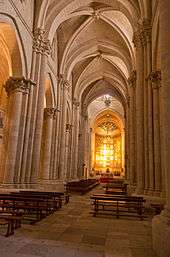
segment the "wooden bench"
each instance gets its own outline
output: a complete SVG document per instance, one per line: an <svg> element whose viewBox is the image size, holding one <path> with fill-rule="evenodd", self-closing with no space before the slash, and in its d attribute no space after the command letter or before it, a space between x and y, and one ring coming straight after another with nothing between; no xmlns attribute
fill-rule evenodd
<svg viewBox="0 0 170 257"><path fill-rule="evenodd" d="M0 215L0 225L7 225L7 230L5 236L7 237L14 234L14 230L20 227L21 227L21 221L23 218L20 214L16 213L5 212L1 212Z"/></svg>
<svg viewBox="0 0 170 257"><path fill-rule="evenodd" d="M93 216L95 216L100 213L110 214L110 212L113 216L115 214L118 219L121 216L134 216L138 217L142 220L143 220L144 214L144 210L143 203L146 201L141 197L133 196L107 195L103 194L99 194L97 195L93 195L90 197L92 201L93 211L92 210Z"/></svg>
<svg viewBox="0 0 170 257"><path fill-rule="evenodd" d="M54 212L55 211L60 207L58 202L55 200L44 197L43 196L39 197L35 196L30 198L31 197L27 197L20 195L0 194L0 206L1 210L3 210L15 212L22 212L24 216L24 218L26 218L32 220L32 218L30 219L30 215L35 215L35 221L38 221L45 217L49 214Z"/></svg>
<svg viewBox="0 0 170 257"><path fill-rule="evenodd" d="M83 179L85 180L76 181L72 181L67 183L66 186L66 190L70 192L78 192L82 194L83 194L89 191L93 188L99 184L99 181L95 179L86 179L88 180Z"/></svg>
<svg viewBox="0 0 170 257"><path fill-rule="evenodd" d="M62 205L62 200L64 200L64 203L68 203L69 202L70 194L66 192L62 192L48 191L33 191L25 190L21 190L20 193L22 193L24 195L35 195L44 196L48 196L54 199L55 201L55 199L59 199L60 201L61 207Z"/></svg>

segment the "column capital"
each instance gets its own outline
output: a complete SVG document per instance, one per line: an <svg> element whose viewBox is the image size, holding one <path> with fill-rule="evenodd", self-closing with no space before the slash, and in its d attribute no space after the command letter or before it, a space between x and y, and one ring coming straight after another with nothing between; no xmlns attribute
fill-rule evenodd
<svg viewBox="0 0 170 257"><path fill-rule="evenodd" d="M41 28L38 28L34 31L33 36L33 50L38 53L43 54L50 55L51 53L52 48L49 40L47 38L46 40L45 34L45 30Z"/></svg>
<svg viewBox="0 0 170 257"><path fill-rule="evenodd" d="M80 102L75 99L73 100L73 104L77 109L80 105Z"/></svg>
<svg viewBox="0 0 170 257"><path fill-rule="evenodd" d="M70 84L68 80L67 80L65 75L64 74L60 74L58 78L58 80L61 85L62 86L64 86L62 87L68 89L70 86Z"/></svg>
<svg viewBox="0 0 170 257"><path fill-rule="evenodd" d="M13 93L18 92L22 92L24 94L28 94L30 89L31 85L37 85L34 82L29 79L25 79L24 77L10 77L6 82L4 86L8 96Z"/></svg>
<svg viewBox="0 0 170 257"><path fill-rule="evenodd" d="M137 74L136 70L133 70L130 75L128 79L129 86L135 88L136 86Z"/></svg>
<svg viewBox="0 0 170 257"><path fill-rule="evenodd" d="M45 108L44 111L44 116L47 120L47 118L51 118L51 120L54 116L56 111L56 108Z"/></svg>
<svg viewBox="0 0 170 257"><path fill-rule="evenodd" d="M150 19L143 19L142 23L138 24L138 29L135 33L134 31L133 42L135 47L137 48L144 47L147 43L151 41L152 28Z"/></svg>
<svg viewBox="0 0 170 257"><path fill-rule="evenodd" d="M148 77L149 79L152 83L152 88L155 89L159 89L157 88L161 87L161 71L159 70L155 71L152 71L149 75Z"/></svg>
<svg viewBox="0 0 170 257"><path fill-rule="evenodd" d="M69 132L69 134L72 130L72 125L68 123L66 125L66 132Z"/></svg>

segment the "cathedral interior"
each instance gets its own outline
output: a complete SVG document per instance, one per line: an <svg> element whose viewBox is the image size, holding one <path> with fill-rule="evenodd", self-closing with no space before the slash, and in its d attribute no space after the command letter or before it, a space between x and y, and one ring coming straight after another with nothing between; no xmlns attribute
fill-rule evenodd
<svg viewBox="0 0 170 257"><path fill-rule="evenodd" d="M170 49L170 0L164 0L0 0L0 243L2 251L1 257L33 257L37 256L72 257L170 257L170 251ZM142 220L126 217L118 219L112 217L93 217L90 213L90 201L93 200L94 212L96 216L96 202L105 210L111 205L111 198L102 195L105 189L109 190L110 181L126 186L126 195L113 194L112 205L117 201L130 211L131 206L128 202L144 204L148 216ZM32 204L30 210L38 210L37 215L38 222L34 225L26 224L17 213L21 210L23 217L30 198L37 203L43 202L42 196L47 199L50 195L50 205L57 197L56 204L45 210L51 214L40 222L44 209ZM1 235L1 230L7 225L9 229L8 235L14 233L13 225L15 220L17 226L19 220L23 223L13 236L8 238ZM69 188L80 190L83 194L69 193ZM61 204L65 196L70 197L68 204ZM85 185L91 190L84 194ZM26 202L26 191L30 197ZM119 211L117 206L116 213L118 218ZM54 214L49 211L58 209ZM20 200L20 207L16 207ZM15 208L10 206L15 203Z"/></svg>

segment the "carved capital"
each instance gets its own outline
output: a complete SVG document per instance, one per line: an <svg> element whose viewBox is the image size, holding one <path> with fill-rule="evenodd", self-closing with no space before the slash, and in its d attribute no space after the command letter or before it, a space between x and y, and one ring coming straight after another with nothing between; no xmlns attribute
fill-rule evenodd
<svg viewBox="0 0 170 257"><path fill-rule="evenodd" d="M66 126L66 132L69 132L70 133L72 129L72 125L67 123Z"/></svg>
<svg viewBox="0 0 170 257"><path fill-rule="evenodd" d="M75 98L73 101L73 105L77 108L80 106L80 102L78 102Z"/></svg>
<svg viewBox="0 0 170 257"><path fill-rule="evenodd" d="M68 80L67 80L65 75L64 74L60 74L58 80L59 78L59 83L62 85L60 86L64 86L62 87L68 89L70 86L70 84Z"/></svg>
<svg viewBox="0 0 170 257"><path fill-rule="evenodd" d="M52 48L49 40L45 38L45 30L41 28L37 28L34 32L33 45L33 50L38 53L50 55L52 50Z"/></svg>
<svg viewBox="0 0 170 257"><path fill-rule="evenodd" d="M154 89L158 89L161 85L161 71L159 70L157 71L152 71L149 76L149 78L152 83L152 88Z"/></svg>
<svg viewBox="0 0 170 257"><path fill-rule="evenodd" d="M55 114L56 108L45 108L44 111L44 115L45 119L50 118L52 119L53 118Z"/></svg>
<svg viewBox="0 0 170 257"><path fill-rule="evenodd" d="M130 75L128 79L128 82L130 87L134 87L135 89L136 85L137 75L136 70L133 70Z"/></svg>
<svg viewBox="0 0 170 257"><path fill-rule="evenodd" d="M143 46L142 45L141 35L140 31L136 31L135 33L134 31L133 40L133 41L135 48L139 48Z"/></svg>
<svg viewBox="0 0 170 257"><path fill-rule="evenodd" d="M144 47L147 43L151 41L151 36L152 30L151 21L148 19L144 19L142 23L143 24L138 24L138 29L135 33L134 31L133 42L135 47L137 48Z"/></svg>
<svg viewBox="0 0 170 257"><path fill-rule="evenodd" d="M28 94L30 89L31 85L35 85L36 84L32 81L28 79L26 79L23 77L10 77L6 82L6 84L4 86L8 95L8 96L12 94L13 93L18 92L22 92L24 94Z"/></svg>
<svg viewBox="0 0 170 257"><path fill-rule="evenodd" d="M52 51L52 47L50 43L50 40L44 40L44 43L43 50L46 55L51 55Z"/></svg>

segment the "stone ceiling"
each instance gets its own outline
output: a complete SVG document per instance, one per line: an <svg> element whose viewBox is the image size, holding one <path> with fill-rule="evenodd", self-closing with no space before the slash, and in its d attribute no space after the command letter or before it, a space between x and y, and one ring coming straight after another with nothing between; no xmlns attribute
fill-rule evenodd
<svg viewBox="0 0 170 257"><path fill-rule="evenodd" d="M124 118L123 107L125 111L128 100L128 78L135 65L135 57L133 41L133 34L137 27L141 17L146 11L145 0L98 0L94 1L90 0L48 0L43 0L39 11L39 21L36 23L42 23L46 30L50 41L53 42L54 37L57 41L58 57L57 74L63 74L72 85L72 98L81 102L82 108L87 109L89 104L89 114L93 116L105 106L98 102L101 96L105 94L109 94L116 97L117 101L114 109ZM92 108L94 113L92 114Z"/></svg>

